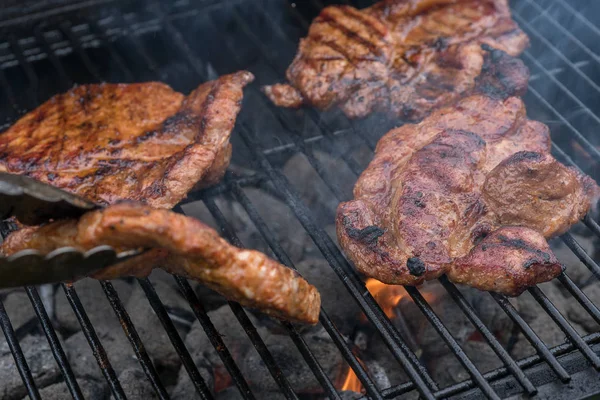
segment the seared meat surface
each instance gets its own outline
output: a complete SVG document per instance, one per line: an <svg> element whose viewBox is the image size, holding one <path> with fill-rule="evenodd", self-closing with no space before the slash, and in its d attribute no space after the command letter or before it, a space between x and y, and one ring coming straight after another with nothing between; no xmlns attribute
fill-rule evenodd
<svg viewBox="0 0 600 400"><path fill-rule="evenodd" d="M511 18L507 0L384 0L369 8L360 10L344 5L326 7L313 22L306 38L301 40L297 54L286 74L289 84L266 86L263 91L275 104L285 107L298 107L303 103L322 109L338 105L349 118L363 117L374 111L386 112L394 116L410 119L420 119L437 107L448 105L460 98L478 90L477 78L483 75L507 86L507 93L513 95L526 88L520 81L527 80L526 67L512 57L521 53L528 44L528 39ZM490 73L490 64L501 61L517 65L514 71L507 70L507 75ZM510 82L511 76L517 82Z"/></svg>
<svg viewBox="0 0 600 400"><path fill-rule="evenodd" d="M532 284L550 279L561 272L561 267L543 239L562 233L583 217L600 194L598 187L592 179L560 164L550 156L550 140L548 128L539 122L528 120L523 102L514 96L503 100L477 95L459 101L455 106L440 109L417 125L406 125L388 132L378 143L374 159L360 177L354 189L354 200L341 204L338 209L337 230L339 241L346 253L360 271L385 283L415 285L447 273L450 279L482 289L516 295Z"/></svg>
<svg viewBox="0 0 600 400"><path fill-rule="evenodd" d="M313 324L317 324L320 307L320 296L317 290L295 272L257 251L240 249L229 244L212 229L195 219L165 210L156 209L136 203L127 202L113 205L101 210L87 213L78 220L66 220L54 222L40 227L27 227L9 235L1 247L2 254L7 256L23 249L30 248L46 253L63 246L72 246L83 251L105 243L121 250L144 248L153 249L142 255L101 271L93 277L99 279L112 279L126 275L147 276L154 267L161 267L172 273L181 275L199 281L230 299L250 307L254 307L276 317Z"/></svg>
<svg viewBox="0 0 600 400"><path fill-rule="evenodd" d="M243 87L253 80L252 74L242 71L201 85L186 97L164 84L156 82L128 84L94 84L78 86L66 93L55 96L22 118L0 136L0 170L29 176L74 193L101 204L110 204L123 199L142 201L155 207L170 208L179 202L195 185L204 186L216 183L222 176L229 163L231 155L230 135L241 105Z"/></svg>

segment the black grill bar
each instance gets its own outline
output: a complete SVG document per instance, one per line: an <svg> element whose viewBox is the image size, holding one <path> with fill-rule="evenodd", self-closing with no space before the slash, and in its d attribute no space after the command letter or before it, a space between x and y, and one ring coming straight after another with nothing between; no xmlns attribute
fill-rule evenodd
<svg viewBox="0 0 600 400"><path fill-rule="evenodd" d="M429 399L433 398L430 388L438 387L402 339L373 298L348 264L342 261L343 258L331 240L317 225L310 215L308 208L299 200L298 195L293 192L285 177L273 168L267 159L257 148L254 133L242 126L239 132L246 145L251 151L258 166L268 174L276 188L284 195L287 203L292 209L296 216L329 263L344 283L367 317L378 329L387 345L410 377L415 383L422 396ZM428 380L427 385L423 379Z"/></svg>
<svg viewBox="0 0 600 400"><path fill-rule="evenodd" d="M212 395L194 362L189 352L179 334L154 288L147 278L137 279L148 299L150 304L160 321L176 351L181 359L183 364L186 369L195 388L201 399L213 399Z"/></svg>
<svg viewBox="0 0 600 400"><path fill-rule="evenodd" d="M181 292L189 303L192 310L205 332L230 375L234 383L238 388L243 398L253 400L255 397L225 344L222 338L211 321L199 299L186 279L180 276L174 276L175 280L179 286Z"/></svg>
<svg viewBox="0 0 600 400"><path fill-rule="evenodd" d="M512 359L508 353L501 345L477 315L471 306L457 288L443 275L439 280L453 299L486 340L490 346L521 385L528 393L531 397L536 394L537 390L521 369L517 366L516 362Z"/></svg>
<svg viewBox="0 0 600 400"><path fill-rule="evenodd" d="M544 343L522 318L515 309L514 307L506 297L499 294L490 292L490 294L503 310L519 328L524 335L537 352L540 357L547 363L561 380L564 383L570 381L571 377L554 356Z"/></svg>
<svg viewBox="0 0 600 400"><path fill-rule="evenodd" d="M94 65L89 58L86 53L83 49L79 40L77 36L73 34L71 27L69 22L63 22L61 25L61 29L62 33L66 36L76 52L81 59L86 68L97 82L102 81L102 79L99 73Z"/></svg>
<svg viewBox="0 0 600 400"><path fill-rule="evenodd" d="M243 309L238 303L228 301L230 307L257 351L264 361L267 368L276 382L280 387L284 395L289 399L297 399L298 397L274 359L267 347ZM222 234L230 243L237 247L242 247L240 240L227 222L225 217L217 206L213 199L205 199L204 203L207 208L219 226Z"/></svg>
<svg viewBox="0 0 600 400"><path fill-rule="evenodd" d="M599 280L600 278L600 267L585 251L581 246L574 238L574 237L568 232L560 236L562 240L569 248L580 260Z"/></svg>
<svg viewBox="0 0 600 400"><path fill-rule="evenodd" d="M225 178L228 183L235 198L241 204L248 215L280 262L293 269L296 269L292 261L276 239L273 233L268 227L248 198L243 192L239 186L228 173ZM376 386L369 376L329 317L322 307L320 317L320 322L330 335L332 339L340 350L342 355L349 364L369 395L373 398L382 398ZM291 324L285 323L287 330L308 364L323 387L331 398L338 398L339 396L335 388L310 350L306 345L301 337L296 331Z"/></svg>
<svg viewBox="0 0 600 400"><path fill-rule="evenodd" d="M118 294L111 283L107 281L101 281L100 283L104 292L120 323L124 332L130 343L135 353L137 359L143 371L147 377L156 393L160 399L167 399L170 397L162 383L147 351L120 299Z"/></svg>
<svg viewBox="0 0 600 400"><path fill-rule="evenodd" d="M0 325L12 354L16 364L19 373L24 383L30 399L35 400L40 400L41 398L24 355L18 341L8 315L6 311L3 303L0 299Z"/></svg>
<svg viewBox="0 0 600 400"><path fill-rule="evenodd" d="M600 324L600 311L579 288L571 279L565 272L558 277L559 280L588 313L589 313L598 324Z"/></svg>
<svg viewBox="0 0 600 400"><path fill-rule="evenodd" d="M472 378L477 384L484 394L490 399L500 399L485 379L472 362L466 355L447 329L418 290L414 287L405 286L406 290L417 306L440 335L467 371Z"/></svg>
<svg viewBox="0 0 600 400"><path fill-rule="evenodd" d="M93 326L90 321L78 296L72 284L62 284L63 289L68 300L82 328L82 330L87 340L101 370L111 390L113 396L118 400L125 400L126 396L113 368Z"/></svg>
<svg viewBox="0 0 600 400"><path fill-rule="evenodd" d="M572 326L571 326L553 304L538 287L533 287L528 289L530 293L535 299L550 316L564 333L565 333L567 337L584 355L596 370L600 370L600 359L590 347L582 339Z"/></svg>
<svg viewBox="0 0 600 400"><path fill-rule="evenodd" d="M43 304L38 292L34 287L29 286L25 288L28 296L33 306L35 312L41 324L49 344L54 357L58 365L65 380L65 382L73 398L77 400L84 399L83 395L71 368L66 355L58 338Z"/></svg>

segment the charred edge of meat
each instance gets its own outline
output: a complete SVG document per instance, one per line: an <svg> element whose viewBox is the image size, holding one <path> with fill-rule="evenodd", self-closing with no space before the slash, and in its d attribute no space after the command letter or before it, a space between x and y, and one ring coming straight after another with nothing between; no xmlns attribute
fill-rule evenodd
<svg viewBox="0 0 600 400"><path fill-rule="evenodd" d="M355 228L350 220L346 215L343 219L343 224L347 234L351 238L371 248L375 247L377 244L378 238L386 232L384 230L375 225L371 225L364 228L360 229Z"/></svg>
<svg viewBox="0 0 600 400"><path fill-rule="evenodd" d="M523 266L524 269L529 269L533 265L537 264L548 265L553 264L551 254L530 246L524 240L520 239L512 239L507 237L503 235L499 235L498 239L501 243L493 243L482 245L482 250L486 252L488 248L493 247L499 246L513 248L517 248L534 254L542 258L531 258L524 263Z"/></svg>
<svg viewBox="0 0 600 400"><path fill-rule="evenodd" d="M511 96L524 94L527 88L529 73L528 69L521 60L508 54L501 50L492 47L486 44L481 44L481 48L485 51L483 64L480 75L475 78L475 82L476 92L498 99L505 99Z"/></svg>
<svg viewBox="0 0 600 400"><path fill-rule="evenodd" d="M412 257L407 260L406 264L409 271L411 275L416 276L422 276L426 271L426 266L422 260L421 260L417 257Z"/></svg>

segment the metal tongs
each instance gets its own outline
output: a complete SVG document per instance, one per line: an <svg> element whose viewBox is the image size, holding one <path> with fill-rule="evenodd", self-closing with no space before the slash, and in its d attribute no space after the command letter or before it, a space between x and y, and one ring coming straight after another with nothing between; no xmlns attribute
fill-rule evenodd
<svg viewBox="0 0 600 400"><path fill-rule="evenodd" d="M102 245L84 252L71 247L59 248L46 255L32 249L23 250L8 257L0 257L0 288L4 288L49 283L74 281L135 256L141 254L142 250L133 250L118 253L112 246ZM0 218L4 220L13 216L20 222L27 225L38 225L55 219L76 218L87 212L100 208L101 206L52 186L24 176L0 172ZM9 231L8 224L3 222L3 233Z"/></svg>

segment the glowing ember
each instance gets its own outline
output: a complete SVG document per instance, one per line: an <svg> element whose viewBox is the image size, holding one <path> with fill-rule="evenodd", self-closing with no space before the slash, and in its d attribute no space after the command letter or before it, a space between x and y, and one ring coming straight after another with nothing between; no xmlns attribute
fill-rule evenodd
<svg viewBox="0 0 600 400"><path fill-rule="evenodd" d="M350 367L348 371L347 375L341 388L342 391L351 391L361 393L362 391L362 385L354 372Z"/></svg>
<svg viewBox="0 0 600 400"><path fill-rule="evenodd" d="M402 286L385 284L375 279L369 278L365 283L367 288L377 302L388 317L391 318L395 317L394 309L401 300L404 297L408 295L406 291Z"/></svg>

